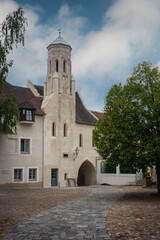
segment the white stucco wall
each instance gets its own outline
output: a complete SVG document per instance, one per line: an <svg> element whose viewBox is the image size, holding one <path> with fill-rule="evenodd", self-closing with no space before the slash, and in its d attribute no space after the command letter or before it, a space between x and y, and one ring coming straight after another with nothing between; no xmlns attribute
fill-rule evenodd
<svg viewBox="0 0 160 240"><path fill-rule="evenodd" d="M17 135L8 135L0 134L0 184L13 183L14 183L14 168L22 168L23 170L23 181L19 183L42 183L43 159L43 117L41 116L36 115L35 118L35 122L31 124L20 123L18 126ZM30 154L21 154L20 149L20 144L21 138L26 139L24 138L30 139ZM28 172L29 168L37 168L37 181L30 182L28 179Z"/></svg>
<svg viewBox="0 0 160 240"><path fill-rule="evenodd" d="M101 173L101 167L100 169L101 160L98 160L97 163L97 183L100 184L118 185L127 185L136 184L136 174L120 174L119 167L116 168L116 174Z"/></svg>

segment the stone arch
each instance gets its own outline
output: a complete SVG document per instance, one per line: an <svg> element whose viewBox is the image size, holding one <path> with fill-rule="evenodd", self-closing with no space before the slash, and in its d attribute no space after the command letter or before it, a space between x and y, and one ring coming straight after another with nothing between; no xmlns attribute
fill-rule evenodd
<svg viewBox="0 0 160 240"><path fill-rule="evenodd" d="M79 169L78 174L77 182L78 186L87 186L96 184L96 172L95 168L91 162L87 160L83 162Z"/></svg>

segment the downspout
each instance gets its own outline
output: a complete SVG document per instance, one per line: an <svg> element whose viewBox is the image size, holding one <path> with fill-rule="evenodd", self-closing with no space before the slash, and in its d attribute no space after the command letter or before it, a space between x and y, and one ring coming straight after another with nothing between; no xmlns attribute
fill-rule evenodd
<svg viewBox="0 0 160 240"><path fill-rule="evenodd" d="M44 187L44 118L45 118L43 115L42 126L42 187Z"/></svg>

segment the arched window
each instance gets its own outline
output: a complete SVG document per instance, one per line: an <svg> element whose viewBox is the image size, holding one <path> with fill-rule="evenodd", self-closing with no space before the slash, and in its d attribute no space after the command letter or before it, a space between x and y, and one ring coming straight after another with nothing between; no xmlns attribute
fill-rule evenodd
<svg viewBox="0 0 160 240"><path fill-rule="evenodd" d="M105 173L105 164L102 160L100 163L100 171L101 173Z"/></svg>
<svg viewBox="0 0 160 240"><path fill-rule="evenodd" d="M64 127L64 137L67 137L67 124L65 122Z"/></svg>
<svg viewBox="0 0 160 240"><path fill-rule="evenodd" d="M81 133L79 136L79 147L83 147L83 135Z"/></svg>
<svg viewBox="0 0 160 240"><path fill-rule="evenodd" d="M56 136L56 127L55 122L53 122L52 127L52 136Z"/></svg>
<svg viewBox="0 0 160 240"><path fill-rule="evenodd" d="M58 72L58 68L59 68L58 64L58 60L57 59L55 60L56 66L56 72Z"/></svg>
<svg viewBox="0 0 160 240"><path fill-rule="evenodd" d="M66 61L64 59L63 64L63 71L65 74L66 70Z"/></svg>
<svg viewBox="0 0 160 240"><path fill-rule="evenodd" d="M51 59L49 62L49 73L51 74L52 69L51 64Z"/></svg>

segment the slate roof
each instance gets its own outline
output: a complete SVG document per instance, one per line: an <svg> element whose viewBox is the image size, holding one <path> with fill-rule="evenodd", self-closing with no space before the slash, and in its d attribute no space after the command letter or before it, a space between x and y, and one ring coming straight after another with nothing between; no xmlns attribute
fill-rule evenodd
<svg viewBox="0 0 160 240"><path fill-rule="evenodd" d="M63 45L68 46L72 49L69 43L64 40L61 36L60 34L58 37L58 38L55 39L48 47L52 45Z"/></svg>
<svg viewBox="0 0 160 240"><path fill-rule="evenodd" d="M35 109L36 111L35 113L38 115L43 115L45 114L41 108L41 106L43 99L43 86L35 85L34 85L37 90L41 96L39 97L35 96L29 88L20 87L14 86L8 83L5 83L3 90L3 94L2 95L3 99L7 98L8 94L9 96L9 91L12 90L14 94L17 98L17 103L19 108L24 108ZM102 118L103 118L103 113L98 112L94 111L88 111L84 105L80 96L78 92L75 93L76 107L76 123L83 124L91 125L95 125L97 121L97 119ZM95 118L94 116L95 114Z"/></svg>
<svg viewBox="0 0 160 240"><path fill-rule="evenodd" d="M44 96L44 90L43 86L38 85L34 85L34 86L40 95L40 96Z"/></svg>
<svg viewBox="0 0 160 240"><path fill-rule="evenodd" d="M42 97L38 97L34 96L34 95L29 88L20 87L14 86L8 83L5 83L3 89L3 91L2 98L5 99L8 97L10 89L16 97L17 99L17 104L19 108L24 108L36 109L35 114L39 115L43 115L45 114L41 108L42 101L43 99Z"/></svg>
<svg viewBox="0 0 160 240"><path fill-rule="evenodd" d="M87 110L82 102L82 101L78 92L74 93L76 94L76 122L78 123L90 125L95 125L97 121L95 117Z"/></svg>
<svg viewBox="0 0 160 240"><path fill-rule="evenodd" d="M82 102L82 101L78 92L75 93L76 101L76 122L78 123L90 125L95 125L97 121L95 117L87 110ZM37 86L41 89L41 94L39 95L43 96L43 86ZM35 86L37 85L34 85L37 90L38 91L37 87ZM39 92L40 94L40 91Z"/></svg>

